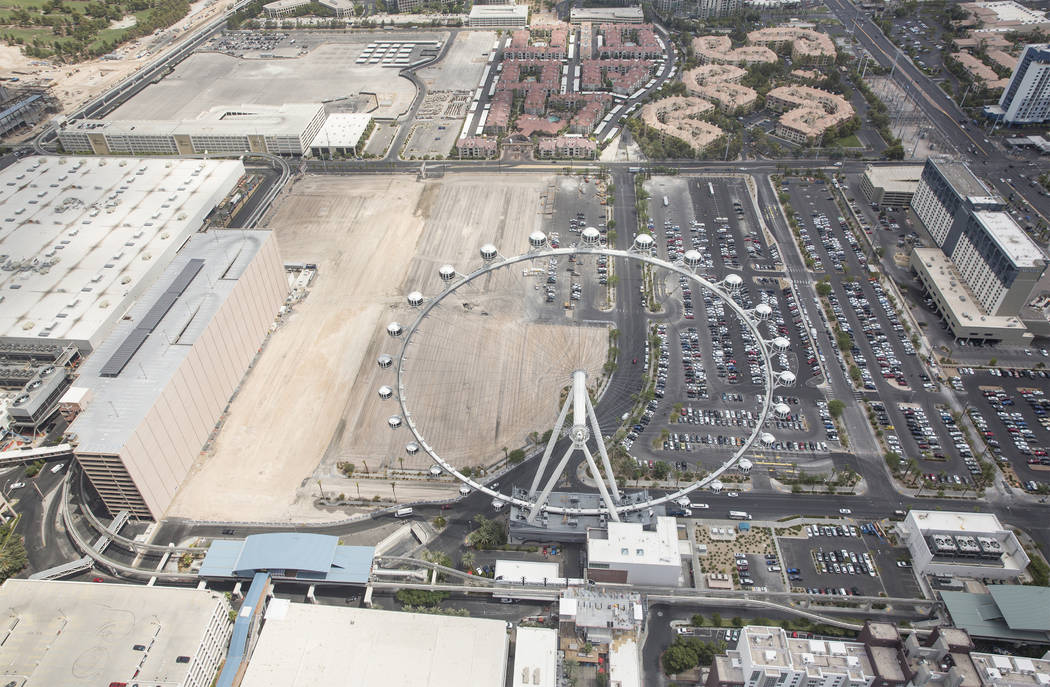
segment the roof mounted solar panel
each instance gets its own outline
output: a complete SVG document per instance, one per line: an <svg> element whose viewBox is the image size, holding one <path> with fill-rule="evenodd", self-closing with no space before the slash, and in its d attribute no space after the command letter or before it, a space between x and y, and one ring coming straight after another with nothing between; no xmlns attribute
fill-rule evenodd
<svg viewBox="0 0 1050 687"><path fill-rule="evenodd" d="M124 339L100 370L99 375L103 377L117 377L130 360L203 267L205 262L203 259L195 258L187 262L164 292L160 295L137 325Z"/></svg>

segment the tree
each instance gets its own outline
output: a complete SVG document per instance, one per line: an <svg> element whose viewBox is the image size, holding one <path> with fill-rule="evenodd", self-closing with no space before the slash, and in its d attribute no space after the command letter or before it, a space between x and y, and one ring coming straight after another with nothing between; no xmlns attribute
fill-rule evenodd
<svg viewBox="0 0 1050 687"><path fill-rule="evenodd" d="M396 592L395 597L402 605L409 606L418 606L431 607L436 606L448 597L448 592L432 591L417 589L401 589Z"/></svg>
<svg viewBox="0 0 1050 687"><path fill-rule="evenodd" d="M845 409L845 403L838 399L832 399L828 405L828 410L832 417L837 418L841 417Z"/></svg>
<svg viewBox="0 0 1050 687"><path fill-rule="evenodd" d="M461 559L461 563L464 568L469 571L473 568L476 561L476 557L473 551L467 550L462 554Z"/></svg>
<svg viewBox="0 0 1050 687"><path fill-rule="evenodd" d="M670 675L675 675L689 670L698 665L699 658L694 650L684 644L674 643L664 653L661 659L665 674Z"/></svg>
<svg viewBox="0 0 1050 687"><path fill-rule="evenodd" d="M469 534L467 538L468 545L478 549L485 549L492 548L506 544L507 538L506 530L503 524L499 521L487 519L482 513L475 516L474 521L478 524L478 528Z"/></svg>
<svg viewBox="0 0 1050 687"><path fill-rule="evenodd" d="M704 617L700 614L694 614L691 618L691 625L698 627L702 627L704 624Z"/></svg>
<svg viewBox="0 0 1050 687"><path fill-rule="evenodd" d="M832 287L830 283L826 281L821 281L816 284L816 290L819 296L823 297L827 297L832 291Z"/></svg>
<svg viewBox="0 0 1050 687"><path fill-rule="evenodd" d="M507 459L510 464L515 465L522 462L525 457L525 451L519 448L512 451L511 450L507 456Z"/></svg>
<svg viewBox="0 0 1050 687"><path fill-rule="evenodd" d="M716 627L721 627L722 623L722 619L719 613L712 613L711 620L711 624Z"/></svg>

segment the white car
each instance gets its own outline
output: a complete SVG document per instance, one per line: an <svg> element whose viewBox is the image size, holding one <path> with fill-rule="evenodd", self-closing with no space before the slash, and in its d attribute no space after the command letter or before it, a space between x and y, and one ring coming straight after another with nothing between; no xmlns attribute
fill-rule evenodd
<svg viewBox="0 0 1050 687"><path fill-rule="evenodd" d="M705 503L690 503L689 506L693 509L708 509L710 508L709 504Z"/></svg>
<svg viewBox="0 0 1050 687"><path fill-rule="evenodd" d="M26 486L26 483L23 481L19 481L10 485L10 489L18 489Z"/></svg>
<svg viewBox="0 0 1050 687"><path fill-rule="evenodd" d="M848 515L852 513L851 509L844 508L840 508L838 512L844 515Z"/></svg>
<svg viewBox="0 0 1050 687"><path fill-rule="evenodd" d="M729 492L726 493L727 497L738 497L740 493L733 491Z"/></svg>

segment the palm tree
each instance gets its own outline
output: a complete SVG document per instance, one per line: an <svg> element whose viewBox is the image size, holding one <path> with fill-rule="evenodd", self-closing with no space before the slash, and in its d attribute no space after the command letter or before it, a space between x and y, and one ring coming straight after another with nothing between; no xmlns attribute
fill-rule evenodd
<svg viewBox="0 0 1050 687"><path fill-rule="evenodd" d="M396 490L396 482L391 482L390 484L392 488L395 503L397 503Z"/></svg>
<svg viewBox="0 0 1050 687"><path fill-rule="evenodd" d="M473 551L467 550L462 554L461 559L461 563L464 568L468 571L472 569L476 560L475 555Z"/></svg>

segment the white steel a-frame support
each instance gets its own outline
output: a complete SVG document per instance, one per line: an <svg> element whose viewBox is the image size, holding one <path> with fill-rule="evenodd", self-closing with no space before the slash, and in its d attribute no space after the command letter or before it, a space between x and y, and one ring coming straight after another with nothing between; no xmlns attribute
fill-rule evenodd
<svg viewBox="0 0 1050 687"><path fill-rule="evenodd" d="M529 497L535 499L527 521L533 523L541 512L557 482L561 477L573 453L581 450L595 479L602 499L607 509L609 519L620 521L615 505L621 501L608 454L600 431L600 427L586 388L586 371L576 370L573 374L571 388L554 427L529 491ZM569 432L570 445L555 467L537 499L536 493L566 421L571 403L573 413L573 424ZM587 443L593 433L605 473L604 481Z"/></svg>

